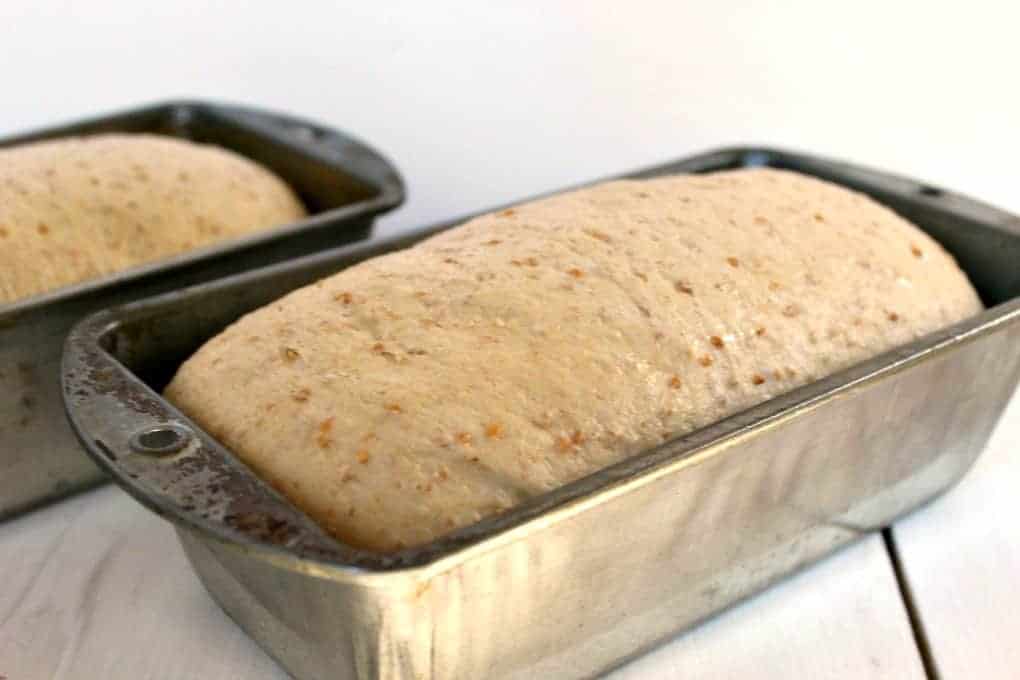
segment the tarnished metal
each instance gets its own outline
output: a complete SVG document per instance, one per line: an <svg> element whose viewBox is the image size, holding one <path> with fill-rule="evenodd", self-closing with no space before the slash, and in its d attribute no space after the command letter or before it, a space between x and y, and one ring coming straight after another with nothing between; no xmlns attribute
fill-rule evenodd
<svg viewBox="0 0 1020 680"><path fill-rule="evenodd" d="M0 519L102 481L104 476L82 451L64 419L59 386L59 364L65 336L75 322L97 310L321 250L366 237L375 216L399 205L403 199L403 184L395 169L374 150L339 132L292 117L244 108L193 102L178 102L127 112L2 140L0 147L44 139L109 132L150 132L217 144L234 150L272 169L295 189L309 209L309 219L255 234L0 307Z"/></svg>
<svg viewBox="0 0 1020 680"><path fill-rule="evenodd" d="M355 246L96 315L77 327L67 342L63 385L69 416L90 453L136 498L174 522L187 554L211 594L240 625L298 679L316 680L585 678L603 672L791 572L928 501L956 482L976 459L1020 377L1020 280L1013 265L1020 253L1020 225L1014 217L960 197L895 177L818 159L761 149L735 149L648 170L639 176L767 163L815 174L867 191L929 231L959 258L990 308L983 314L675 440L424 546L382 557L339 544L249 472L226 450L158 396L157 391L180 360L226 323L271 298L365 258L409 245L437 228L393 242ZM130 438L139 428L184 423L197 437L178 454L158 459L131 453Z"/></svg>

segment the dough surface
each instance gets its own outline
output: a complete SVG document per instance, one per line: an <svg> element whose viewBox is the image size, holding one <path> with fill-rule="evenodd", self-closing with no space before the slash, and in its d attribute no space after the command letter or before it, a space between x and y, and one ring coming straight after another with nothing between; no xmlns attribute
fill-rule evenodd
<svg viewBox="0 0 1020 680"><path fill-rule="evenodd" d="M220 148L154 135L109 134L32 143L0 150L0 305L105 275L302 218L306 211L295 195L279 178L247 158Z"/></svg>

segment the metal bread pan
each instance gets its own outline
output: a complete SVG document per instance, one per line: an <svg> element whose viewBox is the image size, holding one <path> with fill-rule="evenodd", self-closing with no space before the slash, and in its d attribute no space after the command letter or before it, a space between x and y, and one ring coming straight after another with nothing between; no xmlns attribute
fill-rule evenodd
<svg viewBox="0 0 1020 680"><path fill-rule="evenodd" d="M275 172L297 192L311 214L307 219L59 290L0 307L0 519L99 482L105 478L82 451L64 419L59 388L59 365L63 342L73 323L95 310L315 252L367 237L375 216L399 206L404 196L403 184L395 168L375 150L341 132L289 116L246 108L182 101L140 109L0 140L0 147L53 138L111 132L153 133L219 145L248 157Z"/></svg>
<svg viewBox="0 0 1020 680"><path fill-rule="evenodd" d="M355 246L96 314L75 328L66 345L63 391L70 420L89 452L133 496L174 523L189 559L208 590L226 612L293 675L302 680L583 679L602 673L792 572L929 501L960 479L977 457L1020 377L1020 277L1020 220L961 196L890 175L813 157L763 149L735 149L711 153L630 175L638 177L759 165L783 167L828 179L868 193L925 229L954 254L976 283L988 311L670 442L418 548L381 556L338 543L251 473L227 450L158 395L182 359L238 316L281 294L371 256L407 246L443 225L397 241Z"/></svg>

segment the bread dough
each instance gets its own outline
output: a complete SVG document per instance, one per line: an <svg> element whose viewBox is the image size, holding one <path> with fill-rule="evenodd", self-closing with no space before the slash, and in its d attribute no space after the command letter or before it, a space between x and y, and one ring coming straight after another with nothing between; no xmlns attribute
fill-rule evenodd
<svg viewBox="0 0 1020 680"><path fill-rule="evenodd" d="M423 543L654 446L976 313L982 308L976 293L952 258L923 232L864 195L806 176L768 168L607 183L485 215L405 250L358 264L247 315L210 341L182 366L166 393L168 398L334 535L353 545L385 551Z"/></svg>

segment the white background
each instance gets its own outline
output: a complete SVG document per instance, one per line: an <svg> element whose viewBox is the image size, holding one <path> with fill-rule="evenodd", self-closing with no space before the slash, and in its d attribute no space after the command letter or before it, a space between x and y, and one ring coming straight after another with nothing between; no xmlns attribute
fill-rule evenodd
<svg viewBox="0 0 1020 680"><path fill-rule="evenodd" d="M338 126L384 150L403 170L411 192L410 202L385 228L406 227L717 146L746 142L770 143L835 156L926 179L1019 211L1017 160L1020 154L1020 7L1016 2L711 2L577 1L237 2L94 0L87 2L0 1L0 134L169 97L215 98L286 110Z"/></svg>

